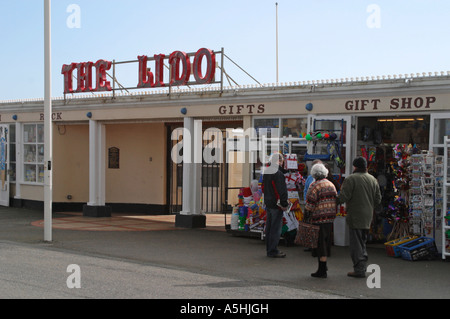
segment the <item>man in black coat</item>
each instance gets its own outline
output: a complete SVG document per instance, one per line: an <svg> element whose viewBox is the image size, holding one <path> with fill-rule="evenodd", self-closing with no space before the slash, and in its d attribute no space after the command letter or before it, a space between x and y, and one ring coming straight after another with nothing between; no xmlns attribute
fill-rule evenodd
<svg viewBox="0 0 450 319"><path fill-rule="evenodd" d="M271 156L270 162L270 166L265 169L263 177L262 189L264 194L264 202L266 206L266 213L267 215L265 231L266 248L268 257L279 258L285 257L286 254L278 250L278 244L280 239L282 226L283 215L283 211L286 211L288 206L288 195L283 168L284 158L282 154L276 153Z"/></svg>

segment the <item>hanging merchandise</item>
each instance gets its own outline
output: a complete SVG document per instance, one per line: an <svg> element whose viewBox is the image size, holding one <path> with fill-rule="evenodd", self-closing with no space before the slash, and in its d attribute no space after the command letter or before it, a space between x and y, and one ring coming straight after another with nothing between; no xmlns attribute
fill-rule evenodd
<svg viewBox="0 0 450 319"><path fill-rule="evenodd" d="M326 148L327 152L326 154L309 154L307 151L304 157L304 161L312 161L318 159L323 161L327 161L331 160L335 161L338 167L341 168L345 167L345 163L342 158L340 148L342 141L337 140L337 134L333 132L326 132L316 131L318 132L311 133L306 135L306 140L314 142L321 141L326 144Z"/></svg>
<svg viewBox="0 0 450 319"><path fill-rule="evenodd" d="M340 168L345 168L345 161L342 159L339 144L340 143L336 141L332 141L328 143L327 149L331 159L336 162L337 166Z"/></svg>
<svg viewBox="0 0 450 319"><path fill-rule="evenodd" d="M408 192L410 185L410 158L414 151L412 145L400 145L398 144L393 148L395 160L391 161L390 165L394 178L392 181L392 185L394 192L386 211L384 217L387 218L392 226L392 231L387 237L388 241L399 238L409 236L409 219Z"/></svg>
<svg viewBox="0 0 450 319"><path fill-rule="evenodd" d="M288 200L290 203L290 209L284 212L283 220L282 235L289 244L294 242L298 227L298 223L303 217L303 213L300 204L299 190L303 189L305 181L303 177L298 170L299 166L297 158L297 154L294 153L290 154L285 154L285 167L287 171L285 174L285 180L288 193Z"/></svg>

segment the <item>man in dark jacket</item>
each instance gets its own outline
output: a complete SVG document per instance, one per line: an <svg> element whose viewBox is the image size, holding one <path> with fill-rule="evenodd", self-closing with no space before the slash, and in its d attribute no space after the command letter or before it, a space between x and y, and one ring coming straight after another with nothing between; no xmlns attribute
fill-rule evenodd
<svg viewBox="0 0 450 319"><path fill-rule="evenodd" d="M284 173L282 168L284 160L283 154L276 153L271 156L270 165L264 172L263 179L262 188L264 195L264 202L266 206L266 211L267 215L265 231L267 256L275 258L281 258L286 256L286 254L279 251L278 248L278 244L280 239L282 226L283 212L287 210L288 204L288 196Z"/></svg>
<svg viewBox="0 0 450 319"><path fill-rule="evenodd" d="M349 227L350 251L353 263L354 271L347 274L351 277L365 278L368 258L366 247L366 243L375 208L380 204L382 199L379 185L376 178L371 175L367 172L367 160L363 157L357 157L353 162L354 169L353 173L344 180L340 193L338 197L338 202L342 203L346 203L346 208L347 212L346 221Z"/></svg>

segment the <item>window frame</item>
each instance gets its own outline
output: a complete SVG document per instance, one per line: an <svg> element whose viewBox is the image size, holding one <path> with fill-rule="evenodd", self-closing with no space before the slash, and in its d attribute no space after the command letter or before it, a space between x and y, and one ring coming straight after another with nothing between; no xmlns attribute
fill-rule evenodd
<svg viewBox="0 0 450 319"><path fill-rule="evenodd" d="M21 183L31 185L44 185L44 152L45 148L44 135L44 124L40 123L24 123L22 127L22 147L21 145L22 153L22 160L23 174ZM27 167L34 167L35 171L34 180L28 179ZM27 156L32 152L26 150L28 146L34 147L34 160L27 160ZM27 128L34 126L34 142L32 137L30 138L29 134L33 132ZM42 173L42 177L40 177L40 170ZM40 151L40 147L42 147L42 151ZM38 161L41 157L42 161Z"/></svg>

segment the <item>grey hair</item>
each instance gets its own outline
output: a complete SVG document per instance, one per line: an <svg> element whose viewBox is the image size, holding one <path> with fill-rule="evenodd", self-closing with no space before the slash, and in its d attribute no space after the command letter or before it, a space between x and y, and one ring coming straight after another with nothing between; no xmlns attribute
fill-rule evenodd
<svg viewBox="0 0 450 319"><path fill-rule="evenodd" d="M311 169L311 176L317 180L322 179L327 177L328 173L328 169L322 164L318 163L319 164L315 164Z"/></svg>

